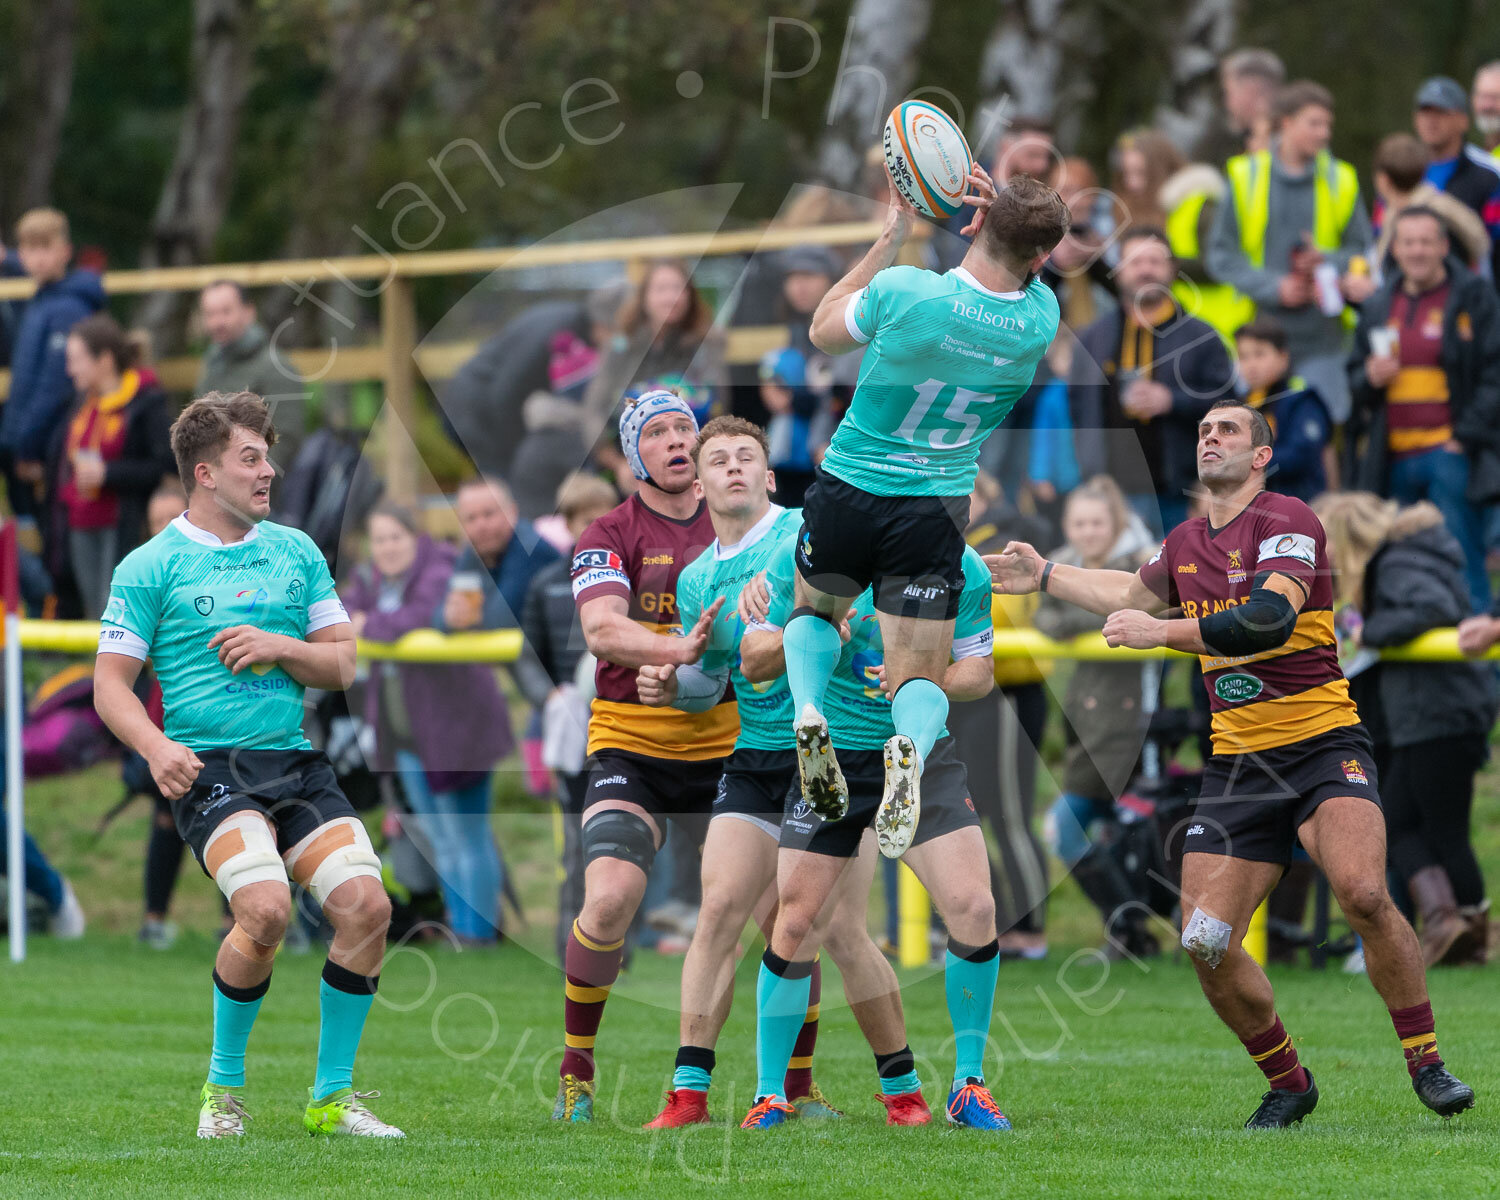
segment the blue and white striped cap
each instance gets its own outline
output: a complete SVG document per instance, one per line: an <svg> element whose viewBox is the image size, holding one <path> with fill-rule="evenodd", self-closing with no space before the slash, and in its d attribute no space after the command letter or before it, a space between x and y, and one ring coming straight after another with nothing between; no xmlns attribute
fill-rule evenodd
<svg viewBox="0 0 1500 1200"><path fill-rule="evenodd" d="M654 418L667 413L681 413L693 423L695 433L698 429L696 418L689 403L676 393L666 389L657 389L646 392L632 402L628 401L620 421L620 446L636 478L641 481L650 482L650 478L639 452L639 441L646 424Z"/></svg>

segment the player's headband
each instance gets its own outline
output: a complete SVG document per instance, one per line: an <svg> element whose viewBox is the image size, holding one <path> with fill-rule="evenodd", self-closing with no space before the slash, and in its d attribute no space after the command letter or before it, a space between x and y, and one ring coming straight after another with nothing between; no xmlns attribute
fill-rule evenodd
<svg viewBox="0 0 1500 1200"><path fill-rule="evenodd" d="M666 413L681 413L691 421L696 433L698 426L692 408L682 397L667 389L657 389L645 393L627 406L620 420L620 446L637 480L649 482L650 478L639 452L640 437L646 425L654 418Z"/></svg>

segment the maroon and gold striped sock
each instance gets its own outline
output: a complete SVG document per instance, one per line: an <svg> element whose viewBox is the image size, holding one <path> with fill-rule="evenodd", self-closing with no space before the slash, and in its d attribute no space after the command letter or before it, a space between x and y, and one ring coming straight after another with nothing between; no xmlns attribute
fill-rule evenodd
<svg viewBox="0 0 1500 1200"><path fill-rule="evenodd" d="M1430 1001L1400 1010L1390 1010L1392 1021L1402 1046L1409 1074L1414 1077L1422 1067L1432 1064L1442 1065L1443 1061L1437 1051L1437 1042L1435 1032L1435 1021Z"/></svg>
<svg viewBox="0 0 1500 1200"><path fill-rule="evenodd" d="M1241 1039L1247 1051L1266 1077L1273 1090L1305 1091L1310 1083L1306 1070L1301 1066L1291 1040L1278 1016L1268 1030L1250 1039Z"/></svg>
<svg viewBox="0 0 1500 1200"><path fill-rule="evenodd" d="M784 1083L784 1096L788 1099L798 1099L810 1095L812 1082L812 1062L819 1029L821 985L821 966L819 958L815 958L811 971L808 1007L803 1025L795 1042Z"/></svg>
<svg viewBox="0 0 1500 1200"><path fill-rule="evenodd" d="M571 1075L590 1082L595 1076L594 1045L610 989L618 976L623 956L624 939L607 944L589 938L576 919L567 940L565 951L565 1049L559 1075Z"/></svg>

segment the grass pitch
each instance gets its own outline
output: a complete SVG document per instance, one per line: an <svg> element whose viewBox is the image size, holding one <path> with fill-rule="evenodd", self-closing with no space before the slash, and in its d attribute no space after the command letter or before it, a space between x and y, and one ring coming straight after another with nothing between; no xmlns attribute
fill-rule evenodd
<svg viewBox="0 0 1500 1200"><path fill-rule="evenodd" d="M651 1134L639 1129L658 1110L677 1042L678 960L641 953L612 996L599 1039L600 1083L594 1126L565 1128L548 1120L561 1050L561 987L556 967L518 944L488 953L410 947L390 954L355 1072L356 1087L381 1089L376 1112L408 1132L404 1143L309 1139L299 1123L315 1064L319 955L282 956L249 1046L249 1135L236 1143L200 1142L193 1133L211 1037L209 979L216 909L212 886L187 862L173 916L188 929L173 951L154 953L133 943L146 815L139 808L95 841L91 823L119 793L102 769L29 788L30 828L75 883L92 923L82 943L34 938L26 965L0 965L0 1196L445 1197L787 1196L802 1200L885 1196L1472 1197L1500 1194L1500 976L1495 968L1437 970L1431 980L1440 1047L1451 1067L1480 1093L1476 1109L1448 1123L1425 1111L1412 1093L1389 1018L1364 977L1273 967L1281 1014L1322 1091L1320 1108L1301 1128L1274 1135L1241 1130L1264 1085L1233 1036L1214 1019L1184 961L1106 967L1080 947L1097 937L1097 923L1070 883L1056 890L1049 920L1054 951L1047 963L1002 966L987 1076L1016 1129L1008 1135L884 1127L872 1061L828 968L815 1074L847 1119L749 1134L737 1129L753 1090L754 950L740 964L736 1007L720 1043L709 1127ZM937 1109L947 1091L952 1054L940 975L926 969L901 973L910 1038L929 1100ZM550 820L533 812L496 818L534 924L526 937L538 949L551 942L544 909L552 883ZM1493 880L1500 871L1500 803L1491 769L1484 773L1476 822L1482 859Z"/></svg>
<svg viewBox="0 0 1500 1200"><path fill-rule="evenodd" d="M249 1046L249 1135L232 1144L196 1140L196 1097L208 1058L210 938L197 934L159 955L116 936L81 945L38 941L32 962L8 972L0 1003L6 1066L0 1097L0 1194L7 1196L582 1196L950 1196L970 1191L1017 1196L1484 1196L1500 1191L1496 987L1487 971L1444 971L1433 980L1441 1049L1481 1096L1476 1110L1446 1123L1418 1105L1386 1014L1365 979L1296 969L1276 972L1281 1009L1324 1098L1304 1127L1282 1134L1245 1134L1239 1127L1258 1099L1262 1082L1233 1038L1213 1020L1186 964L1102 967L1093 957L1003 968L988 1077L1017 1128L1009 1135L883 1127L870 1057L834 982L826 985L816 1075L847 1119L751 1134L736 1129L753 1089L753 955L739 970L739 1003L721 1042L708 1128L646 1134L638 1126L655 1114L676 1047L676 961L643 955L612 997L599 1041L601 1077L593 1127L563 1127L548 1121L560 1051L561 998L556 970L517 946L490 953L402 950L388 964L356 1070L356 1086L382 1089L376 1112L407 1130L405 1143L310 1140L299 1126L315 1055L318 955L282 959ZM940 1105L951 1062L940 978L923 972L904 975L907 1018L929 1100Z"/></svg>

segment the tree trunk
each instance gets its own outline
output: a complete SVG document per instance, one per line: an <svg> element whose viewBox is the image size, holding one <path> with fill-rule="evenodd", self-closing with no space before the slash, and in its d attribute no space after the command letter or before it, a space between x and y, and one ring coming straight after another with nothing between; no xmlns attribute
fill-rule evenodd
<svg viewBox="0 0 1500 1200"><path fill-rule="evenodd" d="M227 207L235 149L243 106L248 89L253 43L252 22L256 0L195 0L192 93L180 127L176 153L153 218L150 238L141 257L145 267L185 265L209 260ZM155 332L164 329L181 306L182 297L175 293L154 293L144 301L137 315L138 323Z"/></svg>
<svg viewBox="0 0 1500 1200"><path fill-rule="evenodd" d="M59 155L62 128L71 97L75 60L77 0L34 0L24 11L12 15L11 24L17 43L6 52L9 65L16 73L15 87L3 117L7 127L20 131L10 157L12 169L0 196L0 218L7 230L22 211L50 203L54 173Z"/></svg>
<svg viewBox="0 0 1500 1200"><path fill-rule="evenodd" d="M919 57L930 23L933 0L856 0L845 32L825 131L820 141L817 158L820 173L833 186L852 191L857 184L867 148L879 140L886 116L899 100L905 97L915 81Z"/></svg>
<svg viewBox="0 0 1500 1200"><path fill-rule="evenodd" d="M1219 60L1234 44L1238 26L1237 0L1188 0L1181 19L1171 24L1173 42L1169 49L1171 65L1168 98L1158 106L1155 124L1191 158L1201 155L1223 123L1218 68Z"/></svg>
<svg viewBox="0 0 1500 1200"><path fill-rule="evenodd" d="M1052 121L1060 144L1072 145L1094 89L1088 68L1101 50L1110 14L1089 4L1067 4L1062 0L1011 0L1003 6L982 55L980 69L981 105L971 128L971 144L976 155L985 161L1008 123L1020 116Z"/></svg>

